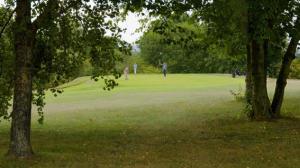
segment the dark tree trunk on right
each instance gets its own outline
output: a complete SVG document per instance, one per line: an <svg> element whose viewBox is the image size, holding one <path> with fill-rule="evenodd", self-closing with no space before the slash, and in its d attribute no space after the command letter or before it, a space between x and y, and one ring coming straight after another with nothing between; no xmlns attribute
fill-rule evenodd
<svg viewBox="0 0 300 168"><path fill-rule="evenodd" d="M282 63L280 70L279 75L277 79L276 85L275 92L272 103L272 111L275 116L278 117L280 116L280 112L282 105L284 97L284 93L287 82L287 79L289 75L290 69L292 62L295 58L295 54L297 47L299 39L294 37L291 40L286 52L283 58Z"/></svg>

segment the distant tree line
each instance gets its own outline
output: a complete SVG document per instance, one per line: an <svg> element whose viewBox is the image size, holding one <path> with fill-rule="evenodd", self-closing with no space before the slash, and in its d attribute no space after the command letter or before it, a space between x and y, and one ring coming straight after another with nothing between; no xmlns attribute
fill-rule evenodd
<svg viewBox="0 0 300 168"><path fill-rule="evenodd" d="M163 27L161 26L163 21L161 18L151 22L148 30L144 34L138 42L141 49L141 57L145 59L146 62L154 66L158 66L160 62L168 62L168 71L176 73L231 73L235 68L241 71L245 71L246 57L246 49L244 45L241 45L239 36L232 37L232 42L227 39L216 38L210 29L208 23L199 23L194 17L187 14L185 14L178 16L173 16L163 23Z"/></svg>
<svg viewBox="0 0 300 168"><path fill-rule="evenodd" d="M143 35L138 42L140 46L141 50L140 56L145 60L145 62L153 66L158 66L159 62L166 61L169 65L169 71L173 73L231 73L235 71L239 74L246 74L247 57L247 49L245 45L243 45L245 39L239 30L234 29L233 27L225 32L219 33L217 27L211 23L203 21L199 23L193 14L183 14L178 16L172 16L164 23L163 17L151 22L148 30ZM269 77L275 77L279 72L281 59L279 54L283 50L274 46L273 53L267 58L269 59L267 70ZM161 27L163 21L165 27ZM285 38L280 41L284 43ZM297 77L294 75L290 77Z"/></svg>

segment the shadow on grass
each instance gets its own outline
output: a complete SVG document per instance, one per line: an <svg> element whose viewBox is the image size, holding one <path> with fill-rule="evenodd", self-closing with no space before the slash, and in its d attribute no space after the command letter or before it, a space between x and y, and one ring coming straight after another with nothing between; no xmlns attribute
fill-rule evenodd
<svg viewBox="0 0 300 168"><path fill-rule="evenodd" d="M140 168L147 167L161 168L172 167L219 167L226 168L255 167L277 168L284 167L300 167L300 162L299 158L300 150L300 124L298 116L299 112L299 105L295 103L300 99L288 99L284 108L286 117L272 122L257 122L239 118L236 112L240 110L242 106L233 101L222 102L222 106L212 104L211 106L201 107L202 113L195 113L199 110L191 108L182 115L182 110L160 113L156 113L155 108L150 109L154 111L151 115L152 122L139 117L148 113L130 112L138 118L123 123L119 121L125 118L120 118L110 125L106 125L102 123L87 123L89 127L82 128L78 125L66 130L62 129L58 126L41 129L33 129L32 135L32 142L36 155L33 159L27 160L16 160L4 157L0 157L0 167L10 168L43 167L43 168L62 167L136 167ZM0 131L0 155L4 155L8 146L8 132ZM169 116L174 116L175 120L166 120ZM289 113L294 114L294 116L288 115Z"/></svg>
<svg viewBox="0 0 300 168"><path fill-rule="evenodd" d="M300 136L299 132L300 128L300 123L298 118L290 118L288 117L274 122L250 122L232 118L219 119L202 122L204 123L195 122L188 125L175 125L165 128L131 126L115 129L95 128L87 131L82 130L62 132L56 130L38 131L33 130L33 142L36 154L34 159L17 161L7 158L1 158L1 167L221 167L283 167L298 167L300 164L299 157ZM1 151L1 155L5 155L5 150L7 146L7 141L0 139ZM7 137L6 133L3 137Z"/></svg>

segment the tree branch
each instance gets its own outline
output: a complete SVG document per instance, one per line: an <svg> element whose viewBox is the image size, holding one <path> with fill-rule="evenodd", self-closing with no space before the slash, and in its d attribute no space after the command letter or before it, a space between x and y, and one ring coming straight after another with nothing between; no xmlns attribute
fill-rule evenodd
<svg viewBox="0 0 300 168"><path fill-rule="evenodd" d="M81 3L82 2L78 0L74 2L77 2L75 3L70 3L67 7L59 6L59 1L57 0L49 0L46 5L42 13L33 21L32 26L33 31L35 31L42 27L42 26L45 22L46 21L52 20L56 18L60 15L64 13L69 9L75 7L76 7L77 3Z"/></svg>
<svg viewBox="0 0 300 168"><path fill-rule="evenodd" d="M42 13L33 21L32 26L33 31L37 31L37 29L41 28L39 27L43 27L42 26L45 21L51 19L49 20L53 19L53 15L57 12L54 11L59 9L57 8L59 8L58 1L54 0L49 0Z"/></svg>
<svg viewBox="0 0 300 168"><path fill-rule="evenodd" d="M7 26L12 18L14 13L15 13L16 9L14 9L9 16L8 20L6 21L2 28L0 32L0 37L1 39L2 35L4 32Z"/></svg>

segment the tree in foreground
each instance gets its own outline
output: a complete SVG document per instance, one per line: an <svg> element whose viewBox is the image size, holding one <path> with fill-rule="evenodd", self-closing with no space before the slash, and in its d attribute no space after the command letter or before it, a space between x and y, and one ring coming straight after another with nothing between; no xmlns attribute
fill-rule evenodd
<svg viewBox="0 0 300 168"><path fill-rule="evenodd" d="M284 95L284 89L288 77L290 66L295 56L296 49L299 39L299 20L298 22L300 5L299 1L293 0L280 0L276 1L270 0L228 0L230 1L214 0L216 1L207 2L203 8L195 9L199 14L200 19L203 15L206 21L214 23L220 32L226 32L228 26L233 25L237 28L233 30L241 32L241 34L245 39L244 45L247 47L247 62L246 97L248 105L251 107L248 114L251 119L260 120L266 120L280 117L280 111ZM272 60L278 60L278 58L282 58L282 62L277 80L275 92L272 103L268 97L267 84L268 69L269 69ZM220 17L220 14L215 12L220 10L223 9ZM221 18L225 16L227 19Z"/></svg>
<svg viewBox="0 0 300 168"><path fill-rule="evenodd" d="M298 18L299 16L300 2L292 0L288 1L274 1L266 0L264 1L247 1L248 7L248 27L247 31L251 54L252 85L253 89L252 94L252 111L250 116L255 119L268 119L281 117L280 111L283 100L284 90L288 76L291 63L295 57L296 49L299 39L298 29L299 25ZM274 48L270 47L273 45L281 46L284 54L279 53L283 59L276 85L275 93L273 99L272 106L268 97L267 86L267 71L268 57L274 52ZM281 43L282 39L290 39L287 47Z"/></svg>
<svg viewBox="0 0 300 168"><path fill-rule="evenodd" d="M116 69L116 63L120 60L115 53L116 49L128 54L129 49L128 45L120 40L120 30L114 21L121 14L120 9L126 4L119 0L112 1L104 0L87 1L73 0L60 1L56 0L41 1L29 0L17 0L17 2L6 0L6 7L1 8L1 13L0 17L4 24L1 28L1 72L0 76L1 88L1 92L5 96L1 96L1 116L5 118L11 118L11 134L8 155L18 157L30 157L33 153L30 140L31 122L31 111L32 103L37 105L41 123L43 119L42 109L44 105L45 90L51 86L55 86L73 76L79 66L85 60L90 60L94 68L93 77L96 81L100 77L105 78L106 89L110 89L117 85L113 79L104 77L107 75L113 75L116 79L120 75ZM13 96L13 110L11 114L7 112L9 105L9 101ZM61 90L51 89L54 94L61 93Z"/></svg>

